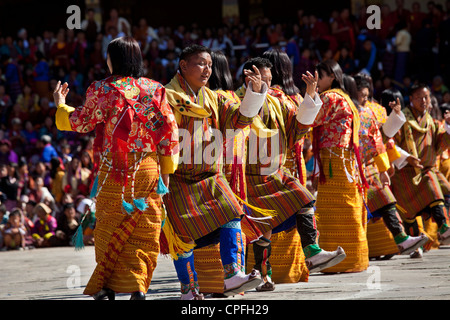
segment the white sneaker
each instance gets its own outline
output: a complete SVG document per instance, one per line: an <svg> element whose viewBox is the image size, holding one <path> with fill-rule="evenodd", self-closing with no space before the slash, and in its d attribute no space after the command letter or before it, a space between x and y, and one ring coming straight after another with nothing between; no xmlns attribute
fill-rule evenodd
<svg viewBox="0 0 450 320"><path fill-rule="evenodd" d="M439 241L441 245L445 245L450 244L450 228L442 234L440 232L438 235Z"/></svg>
<svg viewBox="0 0 450 320"><path fill-rule="evenodd" d="M253 271L249 274L247 276L244 272L240 271L235 275L229 279L225 279L224 284L224 295L228 297L229 296L233 296L242 292L254 289L260 285L262 281L262 279L259 271L255 270L251 270Z"/></svg>
<svg viewBox="0 0 450 320"><path fill-rule="evenodd" d="M425 234L422 234L417 237L413 237L411 236L407 239L398 245L400 255L408 255L425 244L426 244L429 239L428 238Z"/></svg>
<svg viewBox="0 0 450 320"><path fill-rule="evenodd" d="M336 251L327 251L323 250L317 254L305 260L310 273L319 272L324 269L329 268L339 263L344 260L346 256L345 252L342 247L338 247Z"/></svg>

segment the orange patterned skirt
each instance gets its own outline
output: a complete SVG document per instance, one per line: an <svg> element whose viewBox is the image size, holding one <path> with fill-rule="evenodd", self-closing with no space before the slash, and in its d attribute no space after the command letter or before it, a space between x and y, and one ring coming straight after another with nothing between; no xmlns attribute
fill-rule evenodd
<svg viewBox="0 0 450 320"><path fill-rule="evenodd" d="M316 207L316 217L319 236L319 246L323 249L329 251L336 250L339 245L345 250L347 257L340 263L330 268L323 270L324 273L345 272L360 272L366 270L369 265L369 253L366 233L367 229L367 212L364 206L364 195L361 194L358 187L354 182L350 182L346 174L345 169L353 177L353 181L357 180L357 170L355 167L356 161L353 152L345 150L343 154L345 161L345 168L344 165L344 160L338 157L342 153L341 149L333 148L331 152L322 148L321 152L321 157L326 179L324 184L319 183Z"/></svg>
<svg viewBox="0 0 450 320"><path fill-rule="evenodd" d="M148 206L143 212L135 208L134 213L128 214L122 209L122 183L109 176L109 171L106 166L102 166L99 171L99 185L100 191L97 197L96 210L96 226L94 231L95 243L95 254L97 265L85 289L84 294L93 295L105 287L119 293L129 293L138 291L147 293L159 253L159 239L161 227L161 197L155 192L159 177L158 166L156 154L145 155L136 173L134 188L134 199L145 198ZM132 204L131 179L129 179L124 194L124 200ZM128 156L129 167L134 166L134 156ZM141 153L136 153L137 158L140 159ZM108 154L107 159L111 160L111 154Z"/></svg>

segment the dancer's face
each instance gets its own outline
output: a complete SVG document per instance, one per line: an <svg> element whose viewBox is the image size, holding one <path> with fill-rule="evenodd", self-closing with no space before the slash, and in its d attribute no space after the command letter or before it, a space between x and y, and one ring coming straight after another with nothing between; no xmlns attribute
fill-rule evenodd
<svg viewBox="0 0 450 320"><path fill-rule="evenodd" d="M330 89L335 78L334 74L328 75L325 71L321 70L319 74L319 77L317 85L319 92L323 92L328 90Z"/></svg>
<svg viewBox="0 0 450 320"><path fill-rule="evenodd" d="M364 88L358 91L358 102L360 106L365 106L365 105L368 100L369 94L369 90L368 88Z"/></svg>
<svg viewBox="0 0 450 320"><path fill-rule="evenodd" d="M212 71L212 60L210 54L206 52L200 52L191 56L186 60L181 60L180 65L181 73L184 78L192 89L197 93L199 89L207 84Z"/></svg>
<svg viewBox="0 0 450 320"><path fill-rule="evenodd" d="M430 100L429 90L427 88L423 88L415 91L410 98L411 102L411 108L421 114L425 113L425 111L427 111Z"/></svg>

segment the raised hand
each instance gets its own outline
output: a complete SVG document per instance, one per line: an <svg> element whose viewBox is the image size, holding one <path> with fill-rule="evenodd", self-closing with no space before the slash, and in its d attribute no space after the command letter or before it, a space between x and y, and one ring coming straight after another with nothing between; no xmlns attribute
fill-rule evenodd
<svg viewBox="0 0 450 320"><path fill-rule="evenodd" d="M314 98L316 93L318 89L317 90L318 77L318 73L316 70L314 77L308 70L305 76L305 74L302 75L302 79L306 84L307 85L306 92L313 100Z"/></svg>
<svg viewBox="0 0 450 320"><path fill-rule="evenodd" d="M396 101L393 101L389 102L389 106L395 113L399 115L401 111L401 104L399 99L398 97Z"/></svg>
<svg viewBox="0 0 450 320"><path fill-rule="evenodd" d="M252 84L253 91L256 92L260 93L262 89L262 81L261 74L259 70L256 66L253 65L253 71L246 69L243 70L243 71L245 75Z"/></svg>
<svg viewBox="0 0 450 320"><path fill-rule="evenodd" d="M65 104L65 101L70 89L68 88L68 84L67 82L62 85L61 86L61 81L58 81L58 82L53 93L54 101L56 106L60 105L61 104Z"/></svg>

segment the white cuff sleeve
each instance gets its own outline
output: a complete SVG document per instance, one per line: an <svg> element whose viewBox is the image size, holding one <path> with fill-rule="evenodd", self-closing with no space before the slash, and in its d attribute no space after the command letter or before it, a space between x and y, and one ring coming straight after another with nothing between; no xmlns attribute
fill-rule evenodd
<svg viewBox="0 0 450 320"><path fill-rule="evenodd" d="M388 138L392 138L401 128L406 121L405 115L401 111L399 116L395 111L391 112L391 113L382 127L384 133Z"/></svg>
<svg viewBox="0 0 450 320"><path fill-rule="evenodd" d="M410 155L409 153L397 146L394 147L399 151L399 152L401 155L402 156L394 161L393 162L393 166L394 164L396 168L400 170L401 169L405 167L408 163L406 160Z"/></svg>
<svg viewBox="0 0 450 320"><path fill-rule="evenodd" d="M314 100L311 98L309 94L306 94L304 100L298 108L297 115L296 117L297 121L304 125L312 125L323 104L318 94L316 92Z"/></svg>
<svg viewBox="0 0 450 320"><path fill-rule="evenodd" d="M250 81L245 94L245 95L241 103L240 108L240 113L248 118L252 118L256 116L261 108L266 98L268 90L267 84L263 82L262 85L263 93L254 92L252 88L252 84Z"/></svg>

